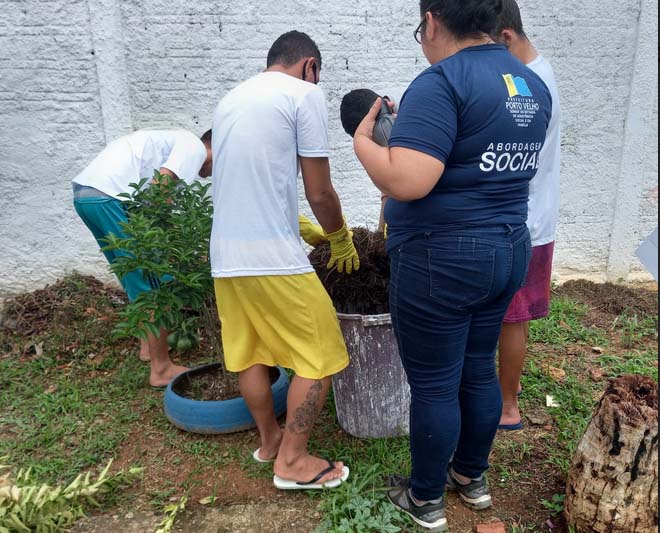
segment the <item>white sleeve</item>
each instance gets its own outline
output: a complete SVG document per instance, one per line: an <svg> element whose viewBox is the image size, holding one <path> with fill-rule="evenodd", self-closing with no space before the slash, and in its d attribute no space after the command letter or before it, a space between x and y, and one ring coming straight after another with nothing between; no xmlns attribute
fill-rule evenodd
<svg viewBox="0 0 660 533"><path fill-rule="evenodd" d="M206 159L206 148L202 142L191 134L190 136L182 137L178 137L167 160L162 166L175 174L180 179L189 185L199 178L199 173Z"/></svg>
<svg viewBox="0 0 660 533"><path fill-rule="evenodd" d="M318 88L314 88L303 99L297 112L296 122L298 155L302 157L319 158L329 157L331 153L330 150L328 136L328 111L325 96L322 90Z"/></svg>

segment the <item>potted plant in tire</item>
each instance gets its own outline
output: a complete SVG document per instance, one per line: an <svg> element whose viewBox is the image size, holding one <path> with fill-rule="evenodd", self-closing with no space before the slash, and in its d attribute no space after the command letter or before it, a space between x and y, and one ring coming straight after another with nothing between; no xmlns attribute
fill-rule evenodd
<svg viewBox="0 0 660 533"><path fill-rule="evenodd" d="M375 233L363 228L355 228L354 233L354 242L361 259L361 269L349 276L326 268L330 257L329 245L323 243L312 252L310 259L335 305L351 361L348 368L333 378L333 385L336 408L340 425L351 435L362 438L381 438L401 436L408 433L410 396L409 386L401 362L389 312L389 261L385 248L385 240L382 232Z"/></svg>
<svg viewBox="0 0 660 533"><path fill-rule="evenodd" d="M123 227L126 237L109 236L107 250L122 251L122 257L113 264L113 270L119 277L139 269L150 281L154 289L127 306L116 329L118 336L145 338L149 332L158 335L162 328L171 332L168 338L169 347L182 353L194 350L211 355L216 362L193 369L177 377L166 389L164 400L165 414L174 425L186 431L204 434L230 433L255 427L255 423L238 389L237 375L225 371L218 318L208 254L212 223L212 203L208 193L210 185L197 182L190 185L156 173L155 178L157 185L147 186L147 179L133 186L135 192L125 197L128 221ZM275 405L278 416L285 412L289 380L283 369L274 369L272 379Z"/></svg>

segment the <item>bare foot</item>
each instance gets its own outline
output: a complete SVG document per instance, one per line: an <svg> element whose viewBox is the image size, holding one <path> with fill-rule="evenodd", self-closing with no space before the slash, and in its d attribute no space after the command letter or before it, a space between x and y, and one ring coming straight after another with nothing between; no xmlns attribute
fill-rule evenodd
<svg viewBox="0 0 660 533"><path fill-rule="evenodd" d="M329 467L328 461L307 454L288 466L279 457L274 466L274 473L279 477L283 479L297 482L306 483L312 480ZM342 478L344 464L336 461L334 470L320 479L315 483L322 484L338 479Z"/></svg>
<svg viewBox="0 0 660 533"><path fill-rule="evenodd" d="M280 428L278 434L272 436L266 437L262 436L262 443L261 447L259 451L259 459L266 461L271 461L277 458L280 447L283 437L283 433Z"/></svg>
<svg viewBox="0 0 660 533"><path fill-rule="evenodd" d="M153 387L167 387L171 381L181 374L189 370L188 368L172 364L165 367L162 371L158 372L152 367L150 378L150 385Z"/></svg>
<svg viewBox="0 0 660 533"><path fill-rule="evenodd" d="M515 425L519 424L522 420L521 414L518 406L505 404L503 408L502 416L500 421L500 425Z"/></svg>
<svg viewBox="0 0 660 533"><path fill-rule="evenodd" d="M149 345L147 341L143 340L140 342L140 346L139 359L143 362L150 362L151 360Z"/></svg>

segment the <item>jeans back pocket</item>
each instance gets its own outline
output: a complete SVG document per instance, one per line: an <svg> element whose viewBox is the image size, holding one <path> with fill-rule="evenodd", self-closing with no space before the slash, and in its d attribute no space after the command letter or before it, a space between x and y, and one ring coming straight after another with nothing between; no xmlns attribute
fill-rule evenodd
<svg viewBox="0 0 660 533"><path fill-rule="evenodd" d="M467 310L487 300L492 292L495 274L495 259L496 251L494 247L479 247L479 249L467 251L450 251L435 249L428 250L431 296L439 300L448 307L460 310Z"/></svg>

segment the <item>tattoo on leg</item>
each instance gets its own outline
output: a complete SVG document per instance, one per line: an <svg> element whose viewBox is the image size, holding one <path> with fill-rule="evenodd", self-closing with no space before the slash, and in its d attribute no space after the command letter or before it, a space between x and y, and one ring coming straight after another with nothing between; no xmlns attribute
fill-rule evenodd
<svg viewBox="0 0 660 533"><path fill-rule="evenodd" d="M304 434L310 432L316 420L320 407L321 394L323 390L323 381L318 381L311 386L304 402L296 410L293 417L293 421L288 426L288 430L296 434Z"/></svg>

